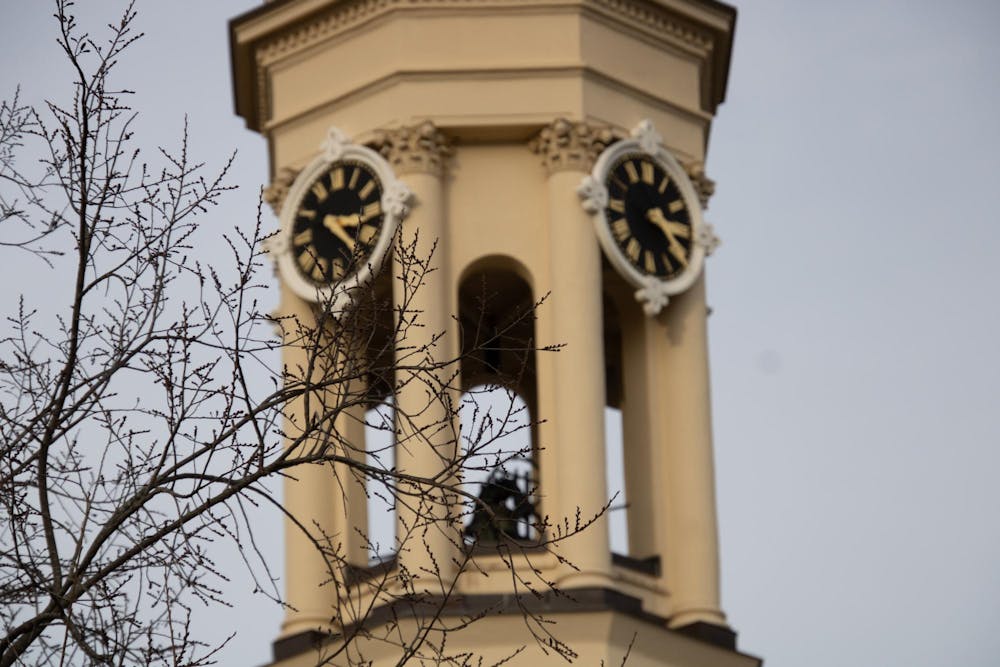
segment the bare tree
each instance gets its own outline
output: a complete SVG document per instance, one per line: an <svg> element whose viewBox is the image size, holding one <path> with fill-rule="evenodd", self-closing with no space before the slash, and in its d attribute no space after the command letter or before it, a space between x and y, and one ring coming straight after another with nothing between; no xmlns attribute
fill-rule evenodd
<svg viewBox="0 0 1000 667"><path fill-rule="evenodd" d="M17 312L7 314L0 342L0 667L17 664L211 664L219 648L199 641L190 624L194 604L225 604L209 548L215 540L235 540L262 592L283 604L279 581L257 549L250 517L263 505L282 510L266 481L294 477L309 466L323 466L338 484L360 483L373 494L380 488L414 517L392 547L399 551L421 541L430 524L447 533L459 556L456 567L418 575L387 566L359 572L343 549L343 537L289 514L320 554L343 603L330 610L331 622L344 630L317 653L317 661L350 658L354 639L373 636L365 622L374 607L421 606L418 633L394 633L392 617L382 622L381 640L399 644L399 665L412 658L463 665L474 658L447 653L443 634L476 620L475 615L445 625L433 605L445 605L461 572L472 567L476 544L491 543L509 565L516 600L551 587L529 571L519 571L511 554L527 543L541 551L590 524L585 518L553 522L524 511L505 512L461 484L470 470L494 470L531 452L494 447L505 434L527 425L511 409L472 408L469 443L458 446L459 365L463 358L481 358L533 311L527 308L502 325L471 332L474 344L446 363L432 362L426 346L408 344L410 327L420 326L420 314L408 302L427 276L431 260L397 242L392 270L407 288L395 312L374 284L337 314L321 304L310 316L272 319L259 310L258 299L268 280L259 210L255 226L228 234L229 261L197 259L198 220L232 187L226 180L232 157L213 173L191 155L186 129L177 150L141 151L131 133L137 115L112 79L115 63L137 38L131 4L100 40L80 30L67 1L55 2L59 46L75 75L71 98L35 109L15 96L0 106L0 245L6 253L28 253L48 274L50 299L21 301ZM441 421L417 429L448 430L455 445L434 476L411 475L348 439L339 425L401 391L400 382L419 382L444 409ZM573 652L550 635L547 622L524 605L526 625L547 648L568 657ZM301 366L274 368L275 350L285 344L308 351ZM397 407L394 418L369 425L401 433L410 416ZM37 165L23 166L24 156L40 155ZM529 503L533 489L521 489L520 503ZM534 354L529 340L520 351Z"/></svg>

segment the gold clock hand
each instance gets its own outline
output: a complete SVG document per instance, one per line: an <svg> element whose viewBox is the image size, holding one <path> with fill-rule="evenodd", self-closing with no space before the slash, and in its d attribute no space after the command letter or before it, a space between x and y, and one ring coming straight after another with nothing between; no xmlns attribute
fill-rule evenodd
<svg viewBox="0 0 1000 667"><path fill-rule="evenodd" d="M670 252L682 265L686 267L688 263L687 264L686 254L683 246L672 237L670 237L670 242L667 248Z"/></svg>
<svg viewBox="0 0 1000 667"><path fill-rule="evenodd" d="M667 227L671 229L674 235L685 239L690 238L691 231L689 226L675 221L668 221L666 223Z"/></svg>
<svg viewBox="0 0 1000 667"><path fill-rule="evenodd" d="M343 227L357 227L360 223L360 217L359 213L354 215L337 216L338 223Z"/></svg>
<svg viewBox="0 0 1000 667"><path fill-rule="evenodd" d="M647 211L646 217L652 223L658 226L667 236L672 235L684 238L690 238L690 228L686 225L682 223L666 219L662 212L659 208L654 208Z"/></svg>
<svg viewBox="0 0 1000 667"><path fill-rule="evenodd" d="M659 208L652 208L647 211L646 216L647 220L661 229L667 238L669 251L683 266L687 266L686 254L683 247L677 240L675 234L675 229L680 235L680 231L675 228L678 223L672 223L665 218L662 212ZM686 233L690 233L685 226L681 225Z"/></svg>
<svg viewBox="0 0 1000 667"><path fill-rule="evenodd" d="M352 253L354 251L355 241L343 228L339 221L339 217L329 214L324 217L323 223L324 227L345 244Z"/></svg>
<svg viewBox="0 0 1000 667"><path fill-rule="evenodd" d="M669 221L664 218L662 211L658 208L651 208L646 213L647 220L661 229L661 230L667 238L668 242L671 246L677 242L672 231L671 230Z"/></svg>

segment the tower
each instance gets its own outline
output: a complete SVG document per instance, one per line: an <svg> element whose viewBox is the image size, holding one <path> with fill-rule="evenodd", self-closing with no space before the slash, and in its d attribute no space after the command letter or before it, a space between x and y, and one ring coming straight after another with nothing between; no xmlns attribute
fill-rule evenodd
<svg viewBox="0 0 1000 667"><path fill-rule="evenodd" d="M398 329L403 312L418 314L420 326L407 329L406 348L436 367L415 382L406 369L368 381L395 395L395 470L424 480L435 477L456 449L452 393L495 381L521 396L531 415L531 510L547 518L527 540L567 534L549 549L470 553L454 532L431 529L373 570L366 559L365 480L323 466L301 471L286 487L286 506L301 521L286 532L288 614L274 648L277 665L309 664L337 636L391 626L399 635L421 631L421 613L456 619L482 618L446 638L455 656L470 651L496 661L522 646L516 664L539 664L549 628L584 664L619 663L628 651L630 664L755 665L759 661L739 653L720 605L703 273L700 266L714 239L698 212L713 187L702 170L712 117L725 92L736 11L714 0L274 0L231 21L236 111L268 140L273 178L268 197L281 212L282 228L270 250L278 259L282 295L278 317L310 319L319 303L337 310L359 291L375 295L372 308ZM629 553L612 554L608 538L605 409L621 410ZM303 525L337 540L345 560L335 569L318 556ZM364 443L363 419L357 406L337 417L338 438ZM395 645L359 639L364 659L392 665L400 658ZM421 524L419 509L397 499L397 537ZM445 512L440 525L459 522L461 499L444 494L426 513ZM382 576L394 602L350 588ZM311 350L292 344L285 348L285 367L305 367ZM561 592L549 590L498 576L512 566ZM414 593L441 604L401 608L397 602ZM418 290L410 291L403 276L426 261ZM446 595L419 582L431 572L449 585ZM534 627L518 612L524 597L530 605ZM389 239L410 254L410 264L388 246Z"/></svg>

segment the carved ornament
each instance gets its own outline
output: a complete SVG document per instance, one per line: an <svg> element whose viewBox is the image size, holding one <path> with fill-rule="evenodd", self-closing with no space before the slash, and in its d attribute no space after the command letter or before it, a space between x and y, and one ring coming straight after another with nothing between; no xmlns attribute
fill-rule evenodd
<svg viewBox="0 0 1000 667"><path fill-rule="evenodd" d="M264 188L262 195L263 200L270 206L275 215L279 215L290 188L295 179L301 170L285 167L278 171L271 184Z"/></svg>
<svg viewBox="0 0 1000 667"><path fill-rule="evenodd" d="M541 156L544 166L550 173L567 170L589 172L597 158L608 146L626 136L623 132L611 126L571 121L560 117L543 129L530 143L531 150Z"/></svg>
<svg viewBox="0 0 1000 667"><path fill-rule="evenodd" d="M714 193L716 185L714 181L705 174L704 164L700 162L684 164L685 171L688 175L701 203L702 208L707 208L709 200Z"/></svg>
<svg viewBox="0 0 1000 667"><path fill-rule="evenodd" d="M288 54L310 46L373 18L378 15L414 5L413 0L361 0L353 3L335 3L312 21L282 33L263 44L257 55L258 62L266 64L273 62ZM710 50L714 43L712 35L692 24L680 19L668 9L648 0L591 0L580 3L601 8L615 16L624 18L641 26L658 35L666 34L688 46L701 50ZM423 0L419 6L446 8L477 5L501 7L531 7L537 4L537 0Z"/></svg>
<svg viewBox="0 0 1000 667"><path fill-rule="evenodd" d="M448 158L454 153L450 141L431 121L425 121L417 125L377 131L372 139L366 143L384 157L397 174L418 173L428 173L439 177L443 175Z"/></svg>

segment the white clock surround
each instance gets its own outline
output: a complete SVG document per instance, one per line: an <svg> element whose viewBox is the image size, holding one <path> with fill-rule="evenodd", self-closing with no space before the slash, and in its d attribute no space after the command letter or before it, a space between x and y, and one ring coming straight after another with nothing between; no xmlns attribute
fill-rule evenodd
<svg viewBox="0 0 1000 667"><path fill-rule="evenodd" d="M613 267L636 289L635 296L648 316L657 316L669 301L670 297L688 289L701 273L706 255L711 254L719 242L710 225L703 220L699 197L685 170L662 144L662 139L649 120L643 120L631 131L631 138L618 141L603 151L594 164L591 174L584 178L577 190L582 206L592 217L597 235L604 252ZM680 275L669 279L663 279L643 273L630 262L614 240L605 211L608 201L608 193L605 182L613 166L620 157L643 152L657 161L678 187L690 216L693 236L688 265Z"/></svg>
<svg viewBox="0 0 1000 667"><path fill-rule="evenodd" d="M279 231L267 241L266 249L275 261L281 279L297 296L310 302L325 304L335 315L347 306L358 289L368 284L386 260L399 225L407 215L413 197L407 185L396 178L394 171L383 157L368 147L354 143L339 129L331 127L320 147L320 152L295 178L282 205L279 217ZM304 277L296 266L294 252L290 241L298 208L313 183L336 163L347 159L363 163L375 173L382 186L381 208L384 216L377 240L369 256L353 273L327 285L318 285Z"/></svg>

